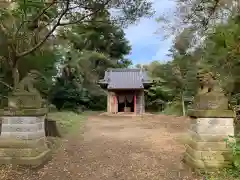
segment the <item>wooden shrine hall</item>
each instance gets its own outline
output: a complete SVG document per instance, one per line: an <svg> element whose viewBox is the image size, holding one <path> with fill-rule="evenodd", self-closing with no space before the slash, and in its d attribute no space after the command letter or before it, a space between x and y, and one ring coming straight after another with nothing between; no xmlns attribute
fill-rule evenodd
<svg viewBox="0 0 240 180"><path fill-rule="evenodd" d="M139 114L145 113L145 106L144 89L149 88L153 82L149 80L149 79L146 72L142 69L108 69L105 73L104 79L100 80L99 83L102 88L107 90L108 94L107 99L107 112L110 113L126 112L130 113L130 112L134 113L138 115Z"/></svg>

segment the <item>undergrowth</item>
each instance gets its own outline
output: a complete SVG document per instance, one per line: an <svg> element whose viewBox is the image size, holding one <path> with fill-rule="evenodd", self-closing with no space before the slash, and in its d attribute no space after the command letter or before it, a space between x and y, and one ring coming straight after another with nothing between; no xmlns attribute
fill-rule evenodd
<svg viewBox="0 0 240 180"><path fill-rule="evenodd" d="M182 116L182 107L181 102L177 101L173 101L175 102L170 103L167 105L166 106L162 113L168 115L173 115Z"/></svg>

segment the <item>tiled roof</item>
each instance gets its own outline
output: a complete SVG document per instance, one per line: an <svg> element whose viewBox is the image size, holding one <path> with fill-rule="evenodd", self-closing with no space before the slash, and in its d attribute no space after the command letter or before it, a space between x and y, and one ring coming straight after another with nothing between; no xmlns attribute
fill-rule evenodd
<svg viewBox="0 0 240 180"><path fill-rule="evenodd" d="M105 73L105 75L104 79L99 82L102 84L106 84L108 89L140 89L144 88L144 84L146 83L150 83L150 81L148 77L146 72L141 69L108 69Z"/></svg>

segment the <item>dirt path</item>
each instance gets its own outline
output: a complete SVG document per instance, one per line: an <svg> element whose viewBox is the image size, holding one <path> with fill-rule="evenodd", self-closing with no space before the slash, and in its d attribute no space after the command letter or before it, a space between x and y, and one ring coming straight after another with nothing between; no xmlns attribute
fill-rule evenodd
<svg viewBox="0 0 240 180"><path fill-rule="evenodd" d="M53 160L43 167L44 168L34 173L33 172L25 173L22 177L23 179L38 180L166 180L182 180L187 179L192 180L196 179L191 174L191 172L184 167L181 162L184 147L175 141L174 139L184 132L188 122L186 119L166 116L155 116L146 118L143 120L139 120L128 118L109 118L98 116L89 118L84 129L83 134L73 135L63 142L63 148L60 148Z"/></svg>

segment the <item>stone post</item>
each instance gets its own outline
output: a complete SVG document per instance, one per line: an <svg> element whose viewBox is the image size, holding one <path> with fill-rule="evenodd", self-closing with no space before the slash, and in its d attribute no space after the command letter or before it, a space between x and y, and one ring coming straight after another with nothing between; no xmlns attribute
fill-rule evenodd
<svg viewBox="0 0 240 180"><path fill-rule="evenodd" d="M194 99L193 109L188 111L188 115L191 117L190 124L188 131L190 138L188 144L186 144L186 152L184 158L185 163L192 167L194 169L198 169L208 171L215 170L220 168L227 167L232 165L232 155L231 150L228 146L224 139L228 137L229 135L234 136L234 112L228 109L228 100L212 75L208 73L199 74L200 84L200 88L197 95Z"/></svg>
<svg viewBox="0 0 240 180"><path fill-rule="evenodd" d="M47 146L46 141L44 123L45 117L47 113L47 108L41 106L41 98L38 93L22 92L15 92L9 99L9 107L6 109L0 109L0 117L2 124L0 138L0 164L28 165L36 167L40 165L50 157L50 150Z"/></svg>

